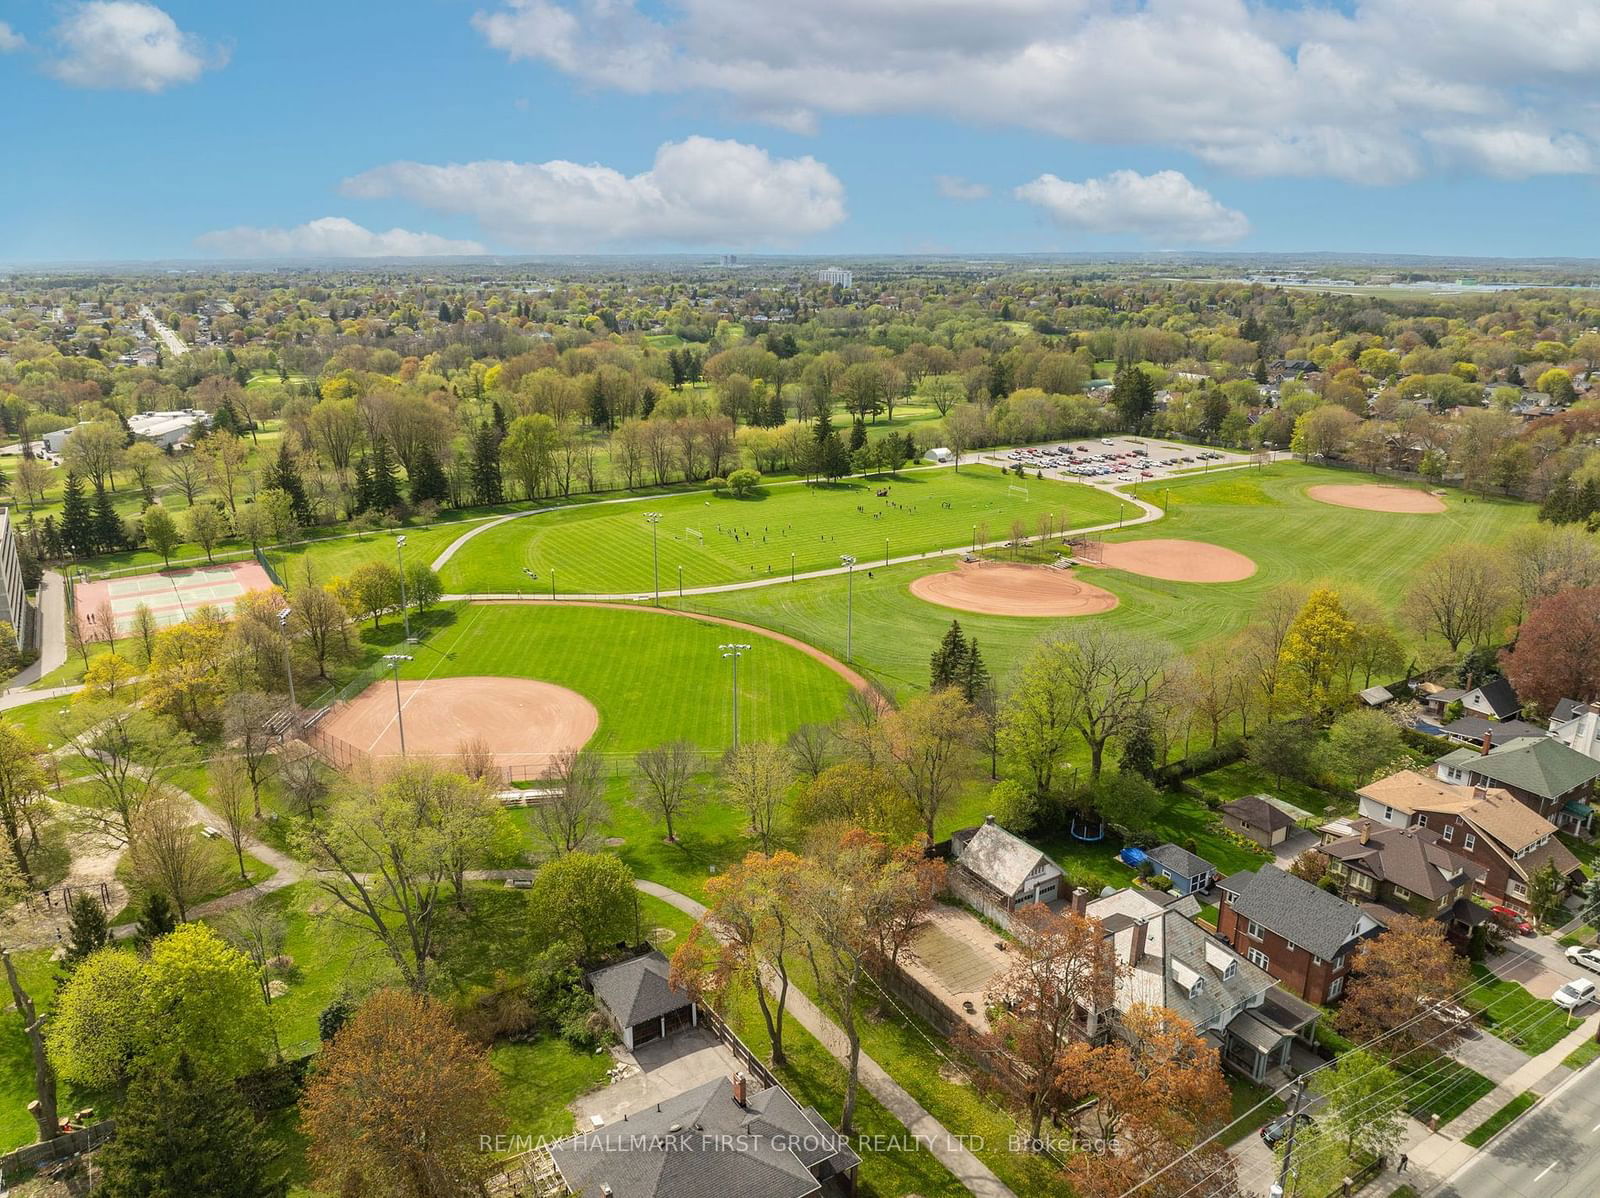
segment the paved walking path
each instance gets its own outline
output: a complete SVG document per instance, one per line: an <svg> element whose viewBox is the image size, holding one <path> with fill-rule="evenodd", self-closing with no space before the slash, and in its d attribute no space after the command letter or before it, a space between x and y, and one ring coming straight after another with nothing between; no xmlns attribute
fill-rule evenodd
<svg viewBox="0 0 1600 1198"><path fill-rule="evenodd" d="M914 1135L977 1198L1015 1198L1015 1194L863 1050L859 1056L860 1083ZM795 986L788 991L787 1011L842 1064L848 1065L848 1043L842 1030ZM644 880L635 881L636 888L699 920L707 909L698 901L661 885Z"/></svg>
<svg viewBox="0 0 1600 1198"><path fill-rule="evenodd" d="M65 589L63 577L57 571L44 571L37 592L37 615L39 635L39 655L34 662L17 673L8 689L30 686L65 664L67 653L65 630Z"/></svg>

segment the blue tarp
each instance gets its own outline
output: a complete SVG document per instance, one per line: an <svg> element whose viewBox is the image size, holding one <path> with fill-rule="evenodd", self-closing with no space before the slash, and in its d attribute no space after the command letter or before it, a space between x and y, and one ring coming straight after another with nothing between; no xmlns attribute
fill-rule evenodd
<svg viewBox="0 0 1600 1198"><path fill-rule="evenodd" d="M1136 869L1148 859L1146 853L1138 848L1130 846L1123 849L1118 855L1118 859L1126 866Z"/></svg>

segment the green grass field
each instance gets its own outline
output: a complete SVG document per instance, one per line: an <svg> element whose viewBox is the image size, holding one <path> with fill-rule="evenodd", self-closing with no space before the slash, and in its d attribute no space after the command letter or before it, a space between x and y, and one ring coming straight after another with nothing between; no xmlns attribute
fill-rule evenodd
<svg viewBox="0 0 1600 1198"><path fill-rule="evenodd" d="M787 576L792 559L798 573L839 566L842 553L856 556L863 572L885 558L970 544L976 526L993 541L1007 537L1013 519L1024 519L1032 536L1040 517L1051 513L1074 527L1116 520L1118 500L1083 484L1028 481L1026 499L1010 490L1018 482L989 467L970 467L958 473L943 468L821 486L773 485L748 500L700 492L661 497L650 502L600 505L514 519L477 536L445 564L442 574L447 592L500 593L547 589L554 569L557 593L647 592L653 585L652 535L646 511L663 515L657 527L662 593L676 589L680 565L686 588ZM536 583L522 573L526 567L540 575Z"/></svg>
<svg viewBox="0 0 1600 1198"><path fill-rule="evenodd" d="M1497 544L1535 523L1533 505L1448 494L1448 511L1439 515L1393 515L1335 507L1307 498L1305 488L1319 483L1359 481L1362 476L1282 462L1263 471L1233 471L1172 483L1168 517L1154 523L1107 535L1107 539L1174 538L1213 542L1242 552L1258 563L1257 574L1238 583L1196 584L1169 582L1107 569L1084 571L1092 582L1118 595L1120 607L1099 617L1080 617L1187 649L1240 631L1266 592L1277 584L1328 581L1339 587L1364 587L1388 610L1395 611L1420 563L1451 544ZM991 670L1002 680L1037 638L1064 621L967 614L917 600L906 589L917 576L951 568L943 561L896 566L854 579L854 659L876 677L896 686L925 686L928 655L953 617L979 641ZM771 626L843 656L845 637L845 580L829 577L778 587L693 597L689 607ZM1146 487L1140 493L1158 504L1165 488Z"/></svg>

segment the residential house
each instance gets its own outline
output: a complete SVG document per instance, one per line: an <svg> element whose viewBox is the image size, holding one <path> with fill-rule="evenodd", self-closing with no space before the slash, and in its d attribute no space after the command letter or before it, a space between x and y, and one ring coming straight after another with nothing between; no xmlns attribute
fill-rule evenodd
<svg viewBox="0 0 1600 1198"><path fill-rule="evenodd" d="M1473 902L1470 896L1485 874L1472 861L1446 847L1435 832L1419 826L1400 828L1386 827L1366 818L1347 821L1352 829L1347 835L1330 827L1317 851L1327 859L1328 873L1340 886L1343 897L1360 905L1369 916L1385 924L1388 911L1435 919L1443 923L1449 936L1459 944L1466 944L1474 927L1485 919L1487 909Z"/></svg>
<svg viewBox="0 0 1600 1198"><path fill-rule="evenodd" d="M1297 820L1263 794L1244 796L1223 805L1220 809L1223 826L1250 839L1262 847L1270 850L1284 842L1296 827Z"/></svg>
<svg viewBox="0 0 1600 1198"><path fill-rule="evenodd" d="M1545 735L1545 730L1534 724L1519 718L1499 721L1476 715L1467 715L1439 727L1439 733L1458 744L1477 747L1482 745L1487 736L1491 744L1497 741L1502 742L1524 737L1540 737Z"/></svg>
<svg viewBox="0 0 1600 1198"><path fill-rule="evenodd" d="M982 826L957 831L952 837L951 850L956 872L966 881L972 882L991 900L1008 912L1034 902L1048 903L1058 899L1063 876L1062 871L1048 856L998 825L989 815Z"/></svg>
<svg viewBox="0 0 1600 1198"><path fill-rule="evenodd" d="M1549 731L1551 738L1596 761L1600 761L1600 704L1586 704L1571 700L1562 700L1551 720Z"/></svg>
<svg viewBox="0 0 1600 1198"><path fill-rule="evenodd" d="M1466 713L1502 720L1518 717L1521 713L1521 702L1508 681L1499 675L1471 689L1439 688L1420 696L1425 711L1432 716L1441 716L1451 703L1459 700Z"/></svg>
<svg viewBox="0 0 1600 1198"><path fill-rule="evenodd" d="M1587 836L1593 827L1595 782L1600 778L1600 762L1553 737L1537 734L1510 739L1497 746L1487 737L1478 750L1458 749L1435 763L1439 778L1452 784L1503 789L1540 816L1570 833Z"/></svg>
<svg viewBox="0 0 1600 1198"><path fill-rule="evenodd" d="M1274 985L1271 975L1216 938L1194 920L1200 906L1193 896L1173 898L1141 888L1126 888L1084 904L1084 914L1099 921L1126 970L1118 980L1112 1010L1087 1013L1080 1030L1093 1040L1121 1031L1119 1017L1136 1005L1167 1007L1181 1016L1218 1049L1224 1064L1260 1083L1269 1071L1287 1063L1295 1035L1306 1034L1318 1015L1316 1009Z"/></svg>
<svg viewBox="0 0 1600 1198"><path fill-rule="evenodd" d="M1368 785L1359 792L1361 815L1389 827L1420 827L1435 833L1443 847L1469 861L1480 876L1475 885L1477 893L1493 901L1527 911L1527 882L1548 861L1565 877L1575 881L1583 879L1582 867L1556 836L1557 828L1504 789L1449 785L1417 771L1407 771Z"/></svg>
<svg viewBox="0 0 1600 1198"><path fill-rule="evenodd" d="M1285 989L1313 1004L1324 1005L1340 998L1348 975L1352 952L1362 939L1377 934L1385 926L1380 918L1308 881L1270 865L1263 865L1254 871L1241 871L1217 882L1221 895L1216 933L1251 963L1266 971Z"/></svg>
<svg viewBox="0 0 1600 1198"><path fill-rule="evenodd" d="M683 1198L687 1196L741 1195L750 1198L808 1198L813 1195L843 1196L853 1193L859 1157L813 1107L800 1108L780 1085L753 1091L742 1073L730 1078L718 1078L639 1111L606 1129L579 1133L547 1147L548 1155L566 1192L597 1198Z"/></svg>
<svg viewBox="0 0 1600 1198"><path fill-rule="evenodd" d="M673 986L670 981L670 963L662 953L653 949L643 955L590 973L585 979L600 1007L629 1051L643 1044L698 1024L698 1006L687 993Z"/></svg>
<svg viewBox="0 0 1600 1198"><path fill-rule="evenodd" d="M1175 844L1167 843L1147 851L1146 854L1158 871L1171 879L1173 893L1183 895L1208 892L1216 875L1215 867L1203 858Z"/></svg>

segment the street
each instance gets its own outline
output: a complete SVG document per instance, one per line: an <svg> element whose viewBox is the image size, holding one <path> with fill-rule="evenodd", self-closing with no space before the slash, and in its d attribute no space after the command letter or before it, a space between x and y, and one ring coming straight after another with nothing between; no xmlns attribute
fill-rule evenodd
<svg viewBox="0 0 1600 1198"><path fill-rule="evenodd" d="M1526 1114L1467 1163L1437 1194L1444 1198L1572 1198L1600 1193L1600 1141L1595 1138L1600 1126L1600 1091L1591 1068L1571 1077L1561 1090Z"/></svg>

